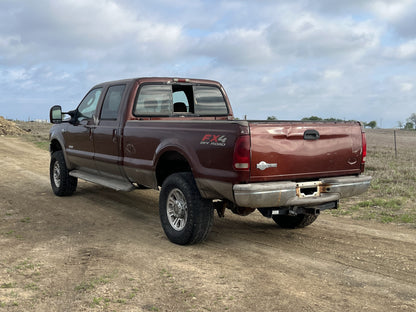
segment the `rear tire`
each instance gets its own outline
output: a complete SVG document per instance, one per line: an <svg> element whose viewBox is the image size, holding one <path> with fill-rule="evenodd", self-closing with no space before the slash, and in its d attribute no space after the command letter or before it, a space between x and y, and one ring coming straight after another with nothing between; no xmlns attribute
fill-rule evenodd
<svg viewBox="0 0 416 312"><path fill-rule="evenodd" d="M273 215L272 218L281 228L302 228L307 226L311 224L317 219L318 215L313 215L299 214L295 216L283 215Z"/></svg>
<svg viewBox="0 0 416 312"><path fill-rule="evenodd" d="M55 195L60 196L68 196L72 195L75 191L77 187L77 178L70 176L66 164L63 153L61 150L55 152L51 155L50 168L50 178L52 189Z"/></svg>
<svg viewBox="0 0 416 312"><path fill-rule="evenodd" d="M174 243L182 245L186 245L198 243L205 240L213 224L214 212L212 201L202 198L196 185L193 177L191 173L175 173L168 177L164 182L160 191L159 206L160 219L164 231L169 240Z"/></svg>

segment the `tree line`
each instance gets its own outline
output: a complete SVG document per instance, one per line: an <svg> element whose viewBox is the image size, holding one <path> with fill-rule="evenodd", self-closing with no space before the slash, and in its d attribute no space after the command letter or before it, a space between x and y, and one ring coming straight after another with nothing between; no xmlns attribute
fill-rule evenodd
<svg viewBox="0 0 416 312"><path fill-rule="evenodd" d="M337 118L321 118L317 116L312 116L308 117L305 117L300 120L303 121L321 121L338 122L342 122L346 121L346 120ZM373 120L373 121L367 122L363 122L361 123L365 126L363 127L371 128L373 129L377 127L377 122ZM279 120L274 116L270 116L266 118L270 121L277 120ZM348 120L349 121L356 121L354 120Z"/></svg>
<svg viewBox="0 0 416 312"><path fill-rule="evenodd" d="M398 128L408 130L412 130L416 129L416 113L412 113L409 117L410 118L407 118L405 122L398 121Z"/></svg>
<svg viewBox="0 0 416 312"><path fill-rule="evenodd" d="M399 129L410 130L416 130L416 113L412 113L406 120L407 121L403 122L399 121L398 123L398 127ZM345 121L345 120L337 118L321 118L317 116L312 116L308 117L305 117L300 120L303 121L324 121L337 122L341 122ZM377 126L377 122L374 120L367 122L360 121L364 126L364 127L373 129L378 127ZM266 119L270 121L277 120L276 116L270 116ZM356 121L354 120L347 120L350 121Z"/></svg>

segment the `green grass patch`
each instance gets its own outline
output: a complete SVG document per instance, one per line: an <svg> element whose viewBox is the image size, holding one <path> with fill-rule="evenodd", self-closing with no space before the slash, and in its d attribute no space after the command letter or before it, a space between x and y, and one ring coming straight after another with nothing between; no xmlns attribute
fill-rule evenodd
<svg viewBox="0 0 416 312"><path fill-rule="evenodd" d="M3 289L8 289L13 288L15 287L13 283L4 283L0 285L0 288Z"/></svg>
<svg viewBox="0 0 416 312"><path fill-rule="evenodd" d="M110 283L114 275L110 274L106 274L95 278L89 281L84 281L75 287L75 290L79 292L85 292L93 289L97 287L96 286L100 285L104 285Z"/></svg>
<svg viewBox="0 0 416 312"><path fill-rule="evenodd" d="M18 271L22 271L33 270L40 266L38 265L37 265L32 262L28 259L25 260L20 262L19 263L19 264L14 267L14 270Z"/></svg>
<svg viewBox="0 0 416 312"><path fill-rule="evenodd" d="M363 207L365 208L376 207L386 208L394 210L399 210L402 206L402 200L398 198L388 199L379 198L376 198L368 200L359 203L356 205L351 207L352 210L358 210Z"/></svg>
<svg viewBox="0 0 416 312"><path fill-rule="evenodd" d="M91 282L81 282L80 284L75 287L75 290L79 292L84 292L95 288L95 284Z"/></svg>
<svg viewBox="0 0 416 312"><path fill-rule="evenodd" d="M39 290L39 287L34 283L28 283L30 284L26 284L24 287L25 289L30 290Z"/></svg>
<svg viewBox="0 0 416 312"><path fill-rule="evenodd" d="M44 150L48 151L49 149L49 145L50 145L49 141L36 141L38 142L34 142L35 146L43 150Z"/></svg>

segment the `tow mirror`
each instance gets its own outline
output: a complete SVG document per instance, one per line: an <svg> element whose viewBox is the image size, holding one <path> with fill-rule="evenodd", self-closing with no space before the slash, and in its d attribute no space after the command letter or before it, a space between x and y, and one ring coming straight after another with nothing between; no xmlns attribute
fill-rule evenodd
<svg viewBox="0 0 416 312"><path fill-rule="evenodd" d="M54 124L57 124L62 123L62 110L61 106L57 105L54 105L50 110L50 122Z"/></svg>

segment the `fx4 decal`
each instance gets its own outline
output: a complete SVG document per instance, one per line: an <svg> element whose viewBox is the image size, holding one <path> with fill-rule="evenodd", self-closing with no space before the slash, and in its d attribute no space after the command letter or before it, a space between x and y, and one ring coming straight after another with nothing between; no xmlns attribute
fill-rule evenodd
<svg viewBox="0 0 416 312"><path fill-rule="evenodd" d="M227 141L227 137L224 135L205 134L200 143L201 144L206 145L221 146L225 146Z"/></svg>

